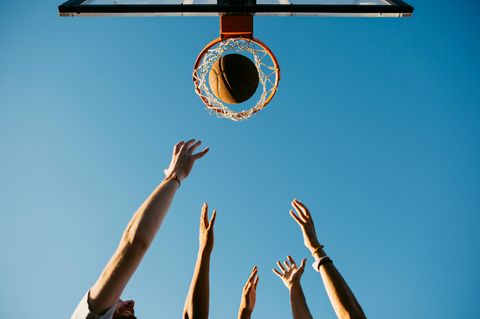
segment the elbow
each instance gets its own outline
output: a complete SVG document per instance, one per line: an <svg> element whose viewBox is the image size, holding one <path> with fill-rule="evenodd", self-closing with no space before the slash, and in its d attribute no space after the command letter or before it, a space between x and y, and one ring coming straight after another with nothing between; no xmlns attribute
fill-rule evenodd
<svg viewBox="0 0 480 319"><path fill-rule="evenodd" d="M138 234L131 234L133 233L127 231L122 238L121 242L122 246L126 247L130 251L137 252L143 254L147 251L150 245L149 241Z"/></svg>
<svg viewBox="0 0 480 319"><path fill-rule="evenodd" d="M145 232L144 227L140 227L138 219L139 219L138 213L135 213L134 217L127 226L125 230L121 239L121 243L125 246L130 247L136 250L142 251L146 251L149 247L153 239L148 236L148 233Z"/></svg>
<svg viewBox="0 0 480 319"><path fill-rule="evenodd" d="M147 251L151 243L152 242L141 236L137 235L128 240L129 244L129 245L133 250L143 254L144 253Z"/></svg>

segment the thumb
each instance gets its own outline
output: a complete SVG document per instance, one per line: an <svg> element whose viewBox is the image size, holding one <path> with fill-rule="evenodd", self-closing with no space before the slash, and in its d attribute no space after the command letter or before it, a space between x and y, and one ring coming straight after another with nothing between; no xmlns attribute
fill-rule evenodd
<svg viewBox="0 0 480 319"><path fill-rule="evenodd" d="M306 263L306 258L303 258L299 269L301 269L303 271L304 268Z"/></svg>

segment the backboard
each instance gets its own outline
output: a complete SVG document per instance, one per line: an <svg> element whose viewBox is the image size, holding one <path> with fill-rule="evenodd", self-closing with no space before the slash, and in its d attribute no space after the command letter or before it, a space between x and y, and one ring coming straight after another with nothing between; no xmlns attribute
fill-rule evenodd
<svg viewBox="0 0 480 319"><path fill-rule="evenodd" d="M412 15L413 7L400 0L217 0L86 0L69 0L58 7L60 16L197 16L220 15L227 12L231 14L247 14L273 16L336 16L359 17L407 17Z"/></svg>
<svg viewBox="0 0 480 319"><path fill-rule="evenodd" d="M365 17L407 17L412 15L413 7L400 0L69 0L58 7L60 16L213 16L220 16L220 37L212 41L203 48L195 62L193 72L193 79L195 91L210 112L214 112L217 116L237 121L248 119L266 106L275 94L277 90L280 78L280 68L276 57L266 44L253 36L253 22L254 16L262 15L267 16L302 16ZM212 89L209 79L213 65L220 59L231 54L240 54L250 59L256 67L261 87L257 89L257 103L246 103L250 107L237 109L217 96ZM230 89L229 84L224 82L224 76L222 72L221 83L225 89Z"/></svg>

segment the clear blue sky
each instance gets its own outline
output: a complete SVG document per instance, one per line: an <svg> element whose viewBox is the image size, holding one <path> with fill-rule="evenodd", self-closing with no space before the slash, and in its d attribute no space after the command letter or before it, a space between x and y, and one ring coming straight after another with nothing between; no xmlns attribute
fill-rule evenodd
<svg viewBox="0 0 480 319"><path fill-rule="evenodd" d="M190 73L199 50L218 34L218 18L59 18L56 7L60 1L4 1L0 1L0 274L0 318L66 318L97 277L113 251L131 214L161 179L174 142L195 136L211 148L181 189L151 249L123 295L135 299L138 318L180 318L197 250L199 212L203 200L218 210L211 279L211 319L236 317L241 289L254 263L261 268L255 319L291 318L287 290L271 271L276 261L289 253L298 259L308 255L297 227L288 214L290 200L297 196L312 209L320 240L356 294L369 318L449 318L478 319L480 192L480 41L479 4L475 1L412 1L416 15L408 19L255 18L255 34L275 51L283 71L279 91L265 111L245 122L237 123L209 116L194 92ZM306 296L314 318L335 318L318 274L309 267L302 279Z"/></svg>

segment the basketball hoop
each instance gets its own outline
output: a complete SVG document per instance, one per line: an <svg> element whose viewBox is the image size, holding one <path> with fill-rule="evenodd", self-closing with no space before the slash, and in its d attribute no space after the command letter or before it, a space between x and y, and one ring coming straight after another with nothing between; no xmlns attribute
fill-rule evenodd
<svg viewBox="0 0 480 319"><path fill-rule="evenodd" d="M239 121L247 119L265 107L270 101L276 93L280 77L280 69L276 58L270 49L258 39L253 38L253 16L221 16L221 37L214 40L205 47L198 56L194 66L193 77L196 92L210 111L215 113L218 117L227 118L235 121ZM213 94L208 84L208 79L210 71L214 63L223 56L232 53L239 53L251 58L257 69L261 86L261 92L258 101L250 107L240 111L235 111L225 104Z"/></svg>

